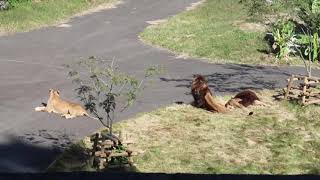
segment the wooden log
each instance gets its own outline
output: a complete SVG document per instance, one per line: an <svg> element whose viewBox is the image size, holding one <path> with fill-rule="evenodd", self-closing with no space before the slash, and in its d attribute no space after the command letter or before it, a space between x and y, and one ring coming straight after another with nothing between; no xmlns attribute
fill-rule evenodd
<svg viewBox="0 0 320 180"><path fill-rule="evenodd" d="M308 84L308 87L315 88L317 88L320 84L316 83L312 83L314 84Z"/></svg>
<svg viewBox="0 0 320 180"><path fill-rule="evenodd" d="M133 159L131 155L128 159L128 163L132 166L134 162L133 163Z"/></svg>
<svg viewBox="0 0 320 180"><path fill-rule="evenodd" d="M320 78L318 77L310 77L299 75L292 75L292 77L297 78L300 80L304 80L302 79L307 78L307 80L318 81L320 81Z"/></svg>
<svg viewBox="0 0 320 180"><path fill-rule="evenodd" d="M302 79L307 76L299 75L292 75L292 77L300 79Z"/></svg>
<svg viewBox="0 0 320 180"><path fill-rule="evenodd" d="M126 140L121 143L123 144L127 144L125 145L134 144L134 141L130 140Z"/></svg>
<svg viewBox="0 0 320 180"><path fill-rule="evenodd" d="M304 105L307 105L316 104L320 103L320 99L315 99L317 100L310 100L304 103Z"/></svg>
<svg viewBox="0 0 320 180"><path fill-rule="evenodd" d="M99 138L99 133L96 133L95 135L93 147L92 152L92 156L94 156L96 151L97 151L98 140Z"/></svg>
<svg viewBox="0 0 320 180"><path fill-rule="evenodd" d="M303 86L302 99L302 104L305 104L306 102L306 97L305 93L306 95L307 86L305 85ZM308 81L307 77L304 77L304 84L307 84L308 82Z"/></svg>
<svg viewBox="0 0 320 180"><path fill-rule="evenodd" d="M105 139L113 141L115 145L120 144L121 144L121 142L118 137L117 137L114 135L112 135L108 133L104 133L103 135L102 133L103 138L105 138Z"/></svg>
<svg viewBox="0 0 320 180"><path fill-rule="evenodd" d="M292 77L293 78L293 82L294 81L300 80L298 78ZM288 77L287 82L289 82L291 78L289 78Z"/></svg>
<svg viewBox="0 0 320 180"><path fill-rule="evenodd" d="M319 97L320 95L319 91L318 93L314 92L306 92L305 94L301 93L301 95L303 95L313 97Z"/></svg>
<svg viewBox="0 0 320 180"><path fill-rule="evenodd" d="M309 84L319 84L319 81L312 81L312 80L307 83Z"/></svg>
<svg viewBox="0 0 320 180"><path fill-rule="evenodd" d="M101 145L111 145L111 146L115 144L110 140L106 140L102 142Z"/></svg>
<svg viewBox="0 0 320 180"><path fill-rule="evenodd" d="M132 150L127 149L126 151L128 154L128 156L131 156L133 152Z"/></svg>
<svg viewBox="0 0 320 180"><path fill-rule="evenodd" d="M106 165L106 159L103 158L99 158L99 168L100 170L105 169Z"/></svg>
<svg viewBox="0 0 320 180"><path fill-rule="evenodd" d="M127 157L130 155L126 152L116 153L112 152L109 157Z"/></svg>
<svg viewBox="0 0 320 180"><path fill-rule="evenodd" d="M107 156L107 154L105 152L101 151L97 151L96 153L95 151L95 156L103 158L106 158Z"/></svg>
<svg viewBox="0 0 320 180"><path fill-rule="evenodd" d="M288 95L287 98L299 99L298 95Z"/></svg>
<svg viewBox="0 0 320 180"><path fill-rule="evenodd" d="M315 98L320 99L320 93L316 93L318 94L312 94L309 96Z"/></svg>
<svg viewBox="0 0 320 180"><path fill-rule="evenodd" d="M107 167L112 169L113 168L120 168L127 167L128 168L132 165L128 164L121 164L117 165L108 165Z"/></svg>
<svg viewBox="0 0 320 180"><path fill-rule="evenodd" d="M112 153L112 151L110 150L106 151L105 152L108 158Z"/></svg>
<svg viewBox="0 0 320 180"><path fill-rule="evenodd" d="M96 151L94 155L99 157L102 153L101 151Z"/></svg>
<svg viewBox="0 0 320 180"><path fill-rule="evenodd" d="M287 90L285 94L284 99L286 99L287 101L289 93L291 89L294 77L291 77L287 87Z"/></svg>
<svg viewBox="0 0 320 180"><path fill-rule="evenodd" d="M318 77L307 77L310 82L310 80L313 81L318 81L316 82L320 81L320 78Z"/></svg>
<svg viewBox="0 0 320 180"><path fill-rule="evenodd" d="M291 89L298 90L300 90L301 91L303 87L302 85L301 87L295 86L291 86Z"/></svg>
<svg viewBox="0 0 320 180"><path fill-rule="evenodd" d="M102 158L106 158L107 157L106 153L103 153L99 156Z"/></svg>
<svg viewBox="0 0 320 180"><path fill-rule="evenodd" d="M106 149L111 149L112 147L112 145L104 145L103 148Z"/></svg>

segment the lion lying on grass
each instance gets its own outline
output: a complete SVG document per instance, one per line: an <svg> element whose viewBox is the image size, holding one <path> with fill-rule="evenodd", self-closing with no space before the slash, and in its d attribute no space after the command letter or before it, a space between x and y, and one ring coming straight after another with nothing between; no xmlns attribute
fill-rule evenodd
<svg viewBox="0 0 320 180"><path fill-rule="evenodd" d="M202 75L195 75L191 86L191 93L194 99L193 105L196 107L205 109L212 112L225 113L228 109L239 108L248 111L246 108L251 105L255 105L270 106L265 103L261 101L261 100L254 91L250 90L245 90L239 93L234 97L229 100L225 105L223 105L216 100L213 96L212 92L210 90L206 80L205 79ZM253 112L250 112L249 115L253 115Z"/></svg>

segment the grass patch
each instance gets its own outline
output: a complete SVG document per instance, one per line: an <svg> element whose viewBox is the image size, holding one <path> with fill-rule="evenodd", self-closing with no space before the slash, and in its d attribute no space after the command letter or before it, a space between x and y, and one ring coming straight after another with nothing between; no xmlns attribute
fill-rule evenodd
<svg viewBox="0 0 320 180"><path fill-rule="evenodd" d="M270 108L266 107L252 107L253 116L247 116L240 110L235 110L225 115L219 114L215 114L187 105L173 105L145 114L133 119L116 124L115 130L122 130L123 134L133 139L136 144L134 145L135 151L140 153L134 159L136 171L145 172L186 173L228 173L237 174L241 173L258 174L297 174L320 173L320 118L320 106L315 106L301 107L295 103L271 101L271 92L262 92L261 96L274 105ZM61 159L57 161L61 164L68 162L68 159ZM230 97L218 97L221 101L225 101Z"/></svg>
<svg viewBox="0 0 320 180"><path fill-rule="evenodd" d="M52 25L56 24L69 17L81 12L98 6L103 4L106 6L117 1L115 0L59 0L42 0L40 1L27 1L23 3L18 4L14 8L7 11L0 11L0 32L5 33L23 32L28 31L45 26Z"/></svg>
<svg viewBox="0 0 320 180"><path fill-rule="evenodd" d="M263 40L265 32L250 32L242 30L237 24L241 24L244 20L248 18L247 13L243 6L234 0L207 0L207 2L197 8L190 11L187 11L168 19L167 22L147 27L140 35L141 38L148 43L166 48L176 52L191 56L208 58L208 61L218 63L250 63L255 64L270 63L264 54L257 50L263 50L268 48L266 43Z"/></svg>

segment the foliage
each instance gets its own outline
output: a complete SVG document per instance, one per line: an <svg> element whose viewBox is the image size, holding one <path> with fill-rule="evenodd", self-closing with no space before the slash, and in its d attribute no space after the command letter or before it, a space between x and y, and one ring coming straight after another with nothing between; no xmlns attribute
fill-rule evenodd
<svg viewBox="0 0 320 180"><path fill-rule="evenodd" d="M124 73L120 72L119 67L116 66L113 59L110 64L106 64L107 61L99 60L94 57L89 57L88 59L82 60L74 64L70 65L65 65L65 67L69 69L69 75L72 79L73 82L77 84L78 88L75 89L80 99L84 104L86 109L92 114L99 119L103 125L109 128L109 133L112 134L112 125L115 111L117 107L118 99L122 97L126 99L126 104L122 107L122 111L129 107L134 101L137 97L137 95L143 84L143 80L139 81L134 77ZM155 74L151 72L156 72L156 66L148 69L148 75ZM103 122L103 117L100 111L105 111L107 119L107 123Z"/></svg>
<svg viewBox="0 0 320 180"><path fill-rule="evenodd" d="M276 57L279 59L283 59L283 58L288 56L289 52L290 52L289 45L292 39L293 37L294 39L294 25L292 22L288 21L287 22L285 21L280 20L274 27L272 32L275 42L275 44L279 50Z"/></svg>
<svg viewBox="0 0 320 180"><path fill-rule="evenodd" d="M310 78L311 74L312 68L312 63L310 62L314 62L318 59L319 55L319 37L317 32L316 32L312 34L310 30L305 31L307 32L304 31L304 34L299 34L296 42L299 44L299 48L296 48L296 49L299 53L301 59L303 60L307 73ZM307 58L308 62L306 60Z"/></svg>
<svg viewBox="0 0 320 180"><path fill-rule="evenodd" d="M306 27L310 29L312 33L317 32L319 32L320 24L320 12L319 8L320 2L319 0L296 0L296 6L298 10L298 17L304 22Z"/></svg>

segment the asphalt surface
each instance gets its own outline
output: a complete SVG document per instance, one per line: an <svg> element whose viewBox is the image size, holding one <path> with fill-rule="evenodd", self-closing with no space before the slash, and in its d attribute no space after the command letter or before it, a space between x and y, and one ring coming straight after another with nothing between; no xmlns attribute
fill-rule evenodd
<svg viewBox="0 0 320 180"><path fill-rule="evenodd" d="M138 34L148 25L146 21L161 19L179 13L196 0L181 0L177 1L167 0L124 0L124 3L115 8L80 17L73 18L69 23L70 27L50 27L26 33L18 33L14 35L0 37L0 168L0 172L42 172L56 158L63 148L102 127L99 122L82 118L78 118L70 120L63 119L56 115L34 112L34 107L39 106L41 102L46 102L49 88L58 88L63 98L71 100L76 100L71 81L67 77L67 71L60 65L94 55L106 59L115 59L122 71L141 77L146 67L156 64L165 67L166 72L152 81L145 89L134 105L124 112L117 115L115 120L121 120L132 117L141 112L147 112L178 101L191 102L192 98L188 93L193 74L201 73L207 77L213 91L217 94L234 93L246 88L263 89L273 89L285 86L288 75L305 72L302 68L272 67L257 67L244 65L222 64L209 64L202 61L191 59L182 59L167 51L157 49L142 43L138 38Z"/></svg>

